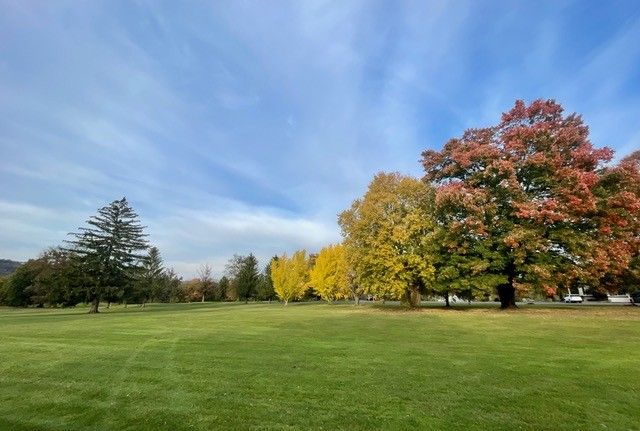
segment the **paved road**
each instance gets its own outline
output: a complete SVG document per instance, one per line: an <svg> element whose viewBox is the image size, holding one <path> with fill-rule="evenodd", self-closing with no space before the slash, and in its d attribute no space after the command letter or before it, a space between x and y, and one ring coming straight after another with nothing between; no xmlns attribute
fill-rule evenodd
<svg viewBox="0 0 640 431"><path fill-rule="evenodd" d="M542 301L536 301L533 303L517 302L517 305L523 307L546 306L553 307L574 307L597 306L609 306L613 307L620 306L630 306L630 303L611 303L607 301L589 301L581 303L550 302ZM484 307L482 306L491 307L498 307L500 302L473 302L469 303L465 301L459 301L457 302L451 302L451 306L461 307L459 306ZM431 305L436 306L440 305L444 306L444 301L422 301L422 304L427 306ZM640 304L632 304L635 305L640 305Z"/></svg>

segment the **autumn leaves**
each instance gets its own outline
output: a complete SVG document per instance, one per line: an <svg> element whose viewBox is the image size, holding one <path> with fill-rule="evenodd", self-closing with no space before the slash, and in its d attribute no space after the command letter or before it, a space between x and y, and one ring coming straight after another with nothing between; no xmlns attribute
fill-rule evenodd
<svg viewBox="0 0 640 431"><path fill-rule="evenodd" d="M365 195L338 216L345 242L322 249L306 280L298 276L274 278L274 285L312 288L325 299L332 300L365 294L388 299L401 299L416 306L422 295L455 295L471 299L485 299L499 294L503 308L515 306L516 292L550 297L581 285L597 292L625 290L638 281L640 230L640 153L634 153L611 166L613 152L607 148L595 148L588 139L588 128L577 114L564 115L562 107L553 100L537 100L528 105L519 100L496 126L464 131L462 137L449 140L441 151L427 150L421 155L425 174L422 180L397 173L380 173L374 177ZM283 257L282 266L291 260L291 274L302 274L302 257L295 255L290 259ZM301 297L300 290L293 294L282 294L281 299Z"/></svg>

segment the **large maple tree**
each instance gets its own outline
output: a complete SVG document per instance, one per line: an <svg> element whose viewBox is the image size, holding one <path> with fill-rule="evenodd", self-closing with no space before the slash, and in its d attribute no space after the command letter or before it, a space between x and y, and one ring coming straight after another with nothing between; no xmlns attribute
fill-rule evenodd
<svg viewBox="0 0 640 431"><path fill-rule="evenodd" d="M515 307L515 291L543 290L550 294L584 284L599 289L604 274L616 274L623 270L637 249L637 228L638 200L635 158L612 168L606 168L614 153L608 148L595 148L589 140L587 127L579 114L565 115L561 106L553 100L536 100L528 105L518 100L512 109L502 115L501 122L497 126L466 130L462 137L449 140L441 151L426 150L421 154L425 173L424 180L436 187L436 212L438 221L444 228L445 236L442 240L443 251L450 255L460 276L485 288L496 288L503 308Z"/></svg>
<svg viewBox="0 0 640 431"><path fill-rule="evenodd" d="M599 197L599 246L594 252L594 260L595 264L590 267L593 278L605 273L600 279L602 287L607 290L614 290L633 291L640 290L640 151L636 151L620 160L616 165L608 167L603 171L595 192Z"/></svg>

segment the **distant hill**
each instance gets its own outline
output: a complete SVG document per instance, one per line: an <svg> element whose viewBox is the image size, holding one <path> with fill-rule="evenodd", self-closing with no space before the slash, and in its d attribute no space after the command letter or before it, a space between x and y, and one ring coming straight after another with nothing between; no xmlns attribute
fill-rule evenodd
<svg viewBox="0 0 640 431"><path fill-rule="evenodd" d="M20 264L21 266L21 262L14 261L6 259L0 259L0 276L3 276L8 275L13 273Z"/></svg>

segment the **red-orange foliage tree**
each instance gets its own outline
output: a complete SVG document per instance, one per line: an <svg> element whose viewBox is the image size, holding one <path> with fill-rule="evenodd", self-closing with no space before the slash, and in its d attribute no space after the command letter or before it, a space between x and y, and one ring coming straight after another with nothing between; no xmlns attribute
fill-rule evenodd
<svg viewBox="0 0 640 431"><path fill-rule="evenodd" d="M533 289L554 293L559 288L568 288L578 283L600 286L603 274L619 274L628 264L638 246L638 192L637 163L633 161L624 162L613 168L604 168L605 163L611 160L613 153L609 148L594 148L588 138L588 129L578 114L563 115L563 108L553 100L537 100L528 105L518 100L497 126L466 131L461 138L451 139L441 151L426 150L422 154L422 162L426 173L424 180L436 185L436 209L439 222L444 227L443 254L452 258L443 260L440 269L444 274L453 269L460 276L485 284L484 289L497 288L502 308L515 307L515 290L527 291Z"/></svg>
<svg viewBox="0 0 640 431"><path fill-rule="evenodd" d="M604 170L595 193L600 197L599 214L601 218L599 235L600 245L595 252L594 259L597 263L590 268L593 272L592 277L596 277L604 272L605 276L601 278L601 285L608 290L617 290L621 288L627 291L640 289L640 151L636 151L624 158L616 165Z"/></svg>

